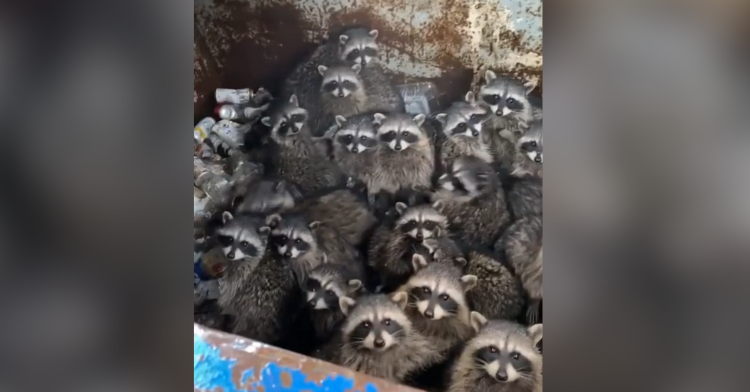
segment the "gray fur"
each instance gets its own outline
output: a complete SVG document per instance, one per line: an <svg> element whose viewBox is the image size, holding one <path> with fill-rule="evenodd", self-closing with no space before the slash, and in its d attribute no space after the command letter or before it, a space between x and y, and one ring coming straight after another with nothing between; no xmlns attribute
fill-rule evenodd
<svg viewBox="0 0 750 392"><path fill-rule="evenodd" d="M345 319L345 315L341 311L338 305L338 299L345 296L357 300L365 291L361 283L365 281L364 274L345 265L330 263L324 263L311 271L309 278L321 284L321 288L316 290L332 291L335 295L336 306L332 308L314 298L317 293L308 287L301 287L306 293L306 301L310 314L310 318L317 341L327 341ZM326 306L321 308L322 304Z"/></svg>
<svg viewBox="0 0 750 392"><path fill-rule="evenodd" d="M366 67L360 72L365 85L368 99L368 110L388 113L391 112L403 113L405 109L403 98L395 87L378 62L373 62Z"/></svg>
<svg viewBox="0 0 750 392"><path fill-rule="evenodd" d="M349 309L349 313L340 334L316 353L317 357L372 376L382 378L392 382L403 382L406 376L422 370L443 360L444 356L435 349L433 343L414 328L405 313L402 306L406 306L406 296L403 292L390 296L379 294L363 296L354 302L353 307ZM392 336L394 343L385 350L374 350L368 349L354 341L349 340L348 333L363 321L378 322L385 318L397 321L403 328Z"/></svg>
<svg viewBox="0 0 750 392"><path fill-rule="evenodd" d="M531 177L523 177L515 181L512 186L507 195L510 209L515 219L525 216L532 215L542 215L543 209L543 184L541 178Z"/></svg>
<svg viewBox="0 0 750 392"><path fill-rule="evenodd" d="M542 392L542 373L543 361L542 356L537 350L536 345L542 336L542 326L539 324L526 328L514 322L496 320L485 322L478 334L478 335L468 342L452 368L448 392ZM488 363L477 359L476 354L479 350L491 346L496 347L503 355L502 359ZM517 353L529 364L530 368L515 368L513 362L509 360L508 352ZM498 368L509 369L508 374L515 379L504 382L499 381L490 374Z"/></svg>
<svg viewBox="0 0 750 392"><path fill-rule="evenodd" d="M248 187L247 192L238 199L238 203L235 207L236 213L247 213L267 215L274 213L281 213L289 210L295 206L297 200L301 199L302 195L297 186L284 179L273 179L269 178L260 181Z"/></svg>
<svg viewBox="0 0 750 392"><path fill-rule="evenodd" d="M489 110L489 116L485 124L485 139L494 155L495 161L503 166L510 166L515 154L515 144L517 140L525 131L525 124L542 118L541 108L533 107L528 98L528 94L532 91L534 86L530 84L525 84L518 80L506 75L497 75L491 71L487 71L484 84L480 87L478 95L478 103ZM512 99L521 104L522 109L516 111L507 109L506 99ZM492 105L486 102L489 97L499 97L501 103Z"/></svg>
<svg viewBox="0 0 750 392"><path fill-rule="evenodd" d="M310 221L319 221L335 228L345 241L358 247L364 240L365 236L377 222L376 218L368 208L367 200L350 189L345 188L325 192L320 195L306 199L295 206L291 211L305 213Z"/></svg>
<svg viewBox="0 0 750 392"><path fill-rule="evenodd" d="M340 235L336 228L325 222L313 221L306 214L288 213L283 216L277 215L268 216L267 220L272 227L271 234L272 239L284 237L294 241L298 240L309 245L309 249L298 254L293 254L291 248L295 244L288 244L282 245L274 244L274 250L285 257L291 264L300 285L304 284L310 271L326 261L347 265L355 269L360 270L364 268L357 250Z"/></svg>
<svg viewBox="0 0 750 392"><path fill-rule="evenodd" d="M484 120L488 115L488 110L479 106L474 99L473 93L469 92L465 101L454 102L445 113L438 114L436 118L442 125L443 136L440 151L441 167L450 167L455 159L461 156L475 156L489 163L493 163L493 156L489 146L482 136L483 124Z"/></svg>
<svg viewBox="0 0 750 392"><path fill-rule="evenodd" d="M449 229L453 235L469 245L478 245L491 247L500 235L503 228L510 218L507 208L504 192L501 187L495 171L484 161L475 157L459 157L452 165L449 172L439 178L439 188L433 195L433 207L447 217L450 223ZM456 187L455 182L459 182L461 187Z"/></svg>
<svg viewBox="0 0 750 392"><path fill-rule="evenodd" d="M478 281L472 290L466 295L472 309L491 319L515 319L521 315L525 302L523 288L519 279L509 270L504 266L500 260L489 254L477 251L471 251L468 258L468 262L464 272L478 277Z"/></svg>
<svg viewBox="0 0 750 392"><path fill-rule="evenodd" d="M535 177L542 178L543 154L543 126L542 121L534 121L530 126L526 133L518 139L516 151L513 162L513 168L511 175L518 177L530 176Z"/></svg>
<svg viewBox="0 0 750 392"><path fill-rule="evenodd" d="M333 159L347 176L352 177L366 184L370 177L375 161L377 146L369 148L361 144L361 138L373 139L377 142L377 132L373 122L373 118L372 114L365 114L355 116L338 118L338 120L343 120L331 137L333 140ZM351 140L342 141L338 139L344 135L351 136Z"/></svg>
<svg viewBox="0 0 750 392"><path fill-rule="evenodd" d="M541 301L543 292L542 285L543 262L542 257L542 216L528 216L523 217L512 224L503 235L496 247L502 246L507 258L520 278L524 288L532 301Z"/></svg>
<svg viewBox="0 0 750 392"><path fill-rule="evenodd" d="M372 174L368 182L368 193L377 194L382 191L389 193L394 193L401 189L410 189L416 186L430 188L434 167L434 148L426 132L422 127L424 120L424 115L394 114L384 116L375 114L376 123L379 123L378 133L381 143L378 149ZM382 141L391 131L397 134L410 133L418 138L416 143L408 144L403 140L397 145L402 149L398 151L393 148L393 143L390 144Z"/></svg>
<svg viewBox="0 0 750 392"><path fill-rule="evenodd" d="M323 65L319 65L319 71L322 75L321 83L317 87L317 91L310 92L310 94L318 93L315 98L309 98L309 108L311 116L310 127L314 136L321 136L331 127L335 125L335 115L347 117L362 113L369 109L367 92L364 82L359 74L361 70L361 65L336 64L329 67ZM338 88L332 92L324 91L325 84L336 81Z"/></svg>
<svg viewBox="0 0 750 392"><path fill-rule="evenodd" d="M424 257L427 262L434 262L460 266L461 268L465 267L465 263L457 262L457 259L462 259L464 255L459 248L453 239L447 236L443 236L424 240L422 243L415 245L414 249L414 253Z"/></svg>
<svg viewBox="0 0 750 392"><path fill-rule="evenodd" d="M454 265L445 263L430 263L422 266L398 291L409 293L409 301L406 312L414 327L434 344L437 351L445 353L460 343L468 339L474 335L469 316L470 310L465 295L474 285L462 282L462 277L477 278L473 276L462 274L461 270ZM425 317L423 311L427 301L421 301L412 294L410 290L422 287L428 287L435 293L447 295L459 305L456 313L449 313L442 310L439 300L435 305L434 315L432 319ZM438 309L442 312L442 317L438 317Z"/></svg>
<svg viewBox="0 0 750 392"><path fill-rule="evenodd" d="M305 121L299 122L292 120L297 116L302 116L306 119L308 114L306 110L298 106L296 96L288 102L284 102L271 116L263 118L262 122L271 128L271 138L277 151L272 156L275 173L298 185L304 194L309 194L313 192L343 184L344 176L336 164L327 160L313 141Z"/></svg>
<svg viewBox="0 0 750 392"><path fill-rule="evenodd" d="M384 286L395 288L402 284L413 272L411 255L417 242L403 227L413 219L421 222L430 217L430 221L437 223L437 229L428 236L427 232L423 233L425 239L442 237L447 234L445 217L439 214L429 206L421 205L401 211L398 219L392 224L384 223L376 228L369 242L367 259L370 265L379 275Z"/></svg>

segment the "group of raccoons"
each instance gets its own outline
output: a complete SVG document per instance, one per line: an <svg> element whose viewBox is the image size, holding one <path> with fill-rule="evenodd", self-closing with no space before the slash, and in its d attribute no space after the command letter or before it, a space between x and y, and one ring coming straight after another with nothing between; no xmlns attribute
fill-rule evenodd
<svg viewBox="0 0 750 392"><path fill-rule="evenodd" d="M392 381L426 389L453 392L542 391L541 316L542 286L542 105L529 102L533 85L487 70L480 88L436 115L406 114L403 100L378 62L378 30L352 28L332 37L297 67L285 82L279 98L253 131L255 142L246 146L247 160L263 164L264 174L246 186L237 189L232 203L206 229L206 247L221 249L229 267L219 282L218 306L227 319L226 331L302 353Z"/></svg>

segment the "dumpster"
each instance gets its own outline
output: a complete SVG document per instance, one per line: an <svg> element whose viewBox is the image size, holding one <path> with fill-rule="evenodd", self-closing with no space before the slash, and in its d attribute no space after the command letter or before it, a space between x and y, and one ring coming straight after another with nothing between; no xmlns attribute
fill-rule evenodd
<svg viewBox="0 0 750 392"><path fill-rule="evenodd" d="M284 79L299 62L311 54L330 32L345 26L365 26L378 30L379 60L394 84L404 86L429 87L433 111L463 98L468 90L476 88L489 68L536 84L535 94L543 94L542 65L542 0L199 0L195 0L194 24L194 123L214 114L216 88L257 90L262 87L276 97ZM383 391L388 390L410 391L408 387L396 385L326 363L195 324L194 390L208 391L269 390Z"/></svg>

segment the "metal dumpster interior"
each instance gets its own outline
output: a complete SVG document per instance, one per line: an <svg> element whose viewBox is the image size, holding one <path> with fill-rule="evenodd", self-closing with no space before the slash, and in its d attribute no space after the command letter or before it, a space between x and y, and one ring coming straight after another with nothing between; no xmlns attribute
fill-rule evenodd
<svg viewBox="0 0 750 392"><path fill-rule="evenodd" d="M426 81L434 83L438 90L437 102L444 106L460 98L480 81L485 69L491 69L537 82L537 92L542 93L542 0L195 0L194 61L194 121L211 114L214 103L214 91L217 87L257 89L262 86L275 93L285 77L301 59L312 52L329 30L351 25L366 25L379 30L380 60L396 84ZM302 389L349 390L410 390L338 367L218 332L196 333L196 341L216 352L214 357L196 343L195 390L245 390L241 385L253 385L252 390L262 387L279 388L290 391ZM281 365L291 381L298 376L319 383L286 384L267 372L269 366L274 369ZM323 379L336 374L329 384Z"/></svg>
<svg viewBox="0 0 750 392"><path fill-rule="evenodd" d="M396 84L424 81L433 82L439 90L438 103L445 105L461 97L476 83L487 68L515 75L538 83L538 92L542 92L542 0L195 0L194 61L194 113L195 121L211 113L213 102L213 90L218 87L256 89L263 86L273 93L298 61L310 53L331 28L359 24L363 24L379 30L380 60Z"/></svg>

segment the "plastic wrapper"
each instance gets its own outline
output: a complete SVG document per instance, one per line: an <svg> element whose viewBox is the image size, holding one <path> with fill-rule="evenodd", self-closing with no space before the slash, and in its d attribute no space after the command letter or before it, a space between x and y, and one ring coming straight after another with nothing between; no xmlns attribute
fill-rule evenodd
<svg viewBox="0 0 750 392"><path fill-rule="evenodd" d="M396 86L404 101L406 112L412 114L423 114L427 116L438 107L437 103L438 91L436 86L430 82L418 82Z"/></svg>
<svg viewBox="0 0 750 392"><path fill-rule="evenodd" d="M202 199L198 199L194 206L194 225L199 225L222 208L228 206L231 198L231 177L223 171L223 167L220 163L206 162L198 157L194 157L194 186L207 195ZM194 193L194 202L197 199Z"/></svg>
<svg viewBox="0 0 750 392"><path fill-rule="evenodd" d="M229 164L231 172L231 181L234 193L237 194L245 194L248 186L257 181L262 177L264 168L262 164L251 162L247 160L246 155L241 149L232 149L229 154Z"/></svg>

